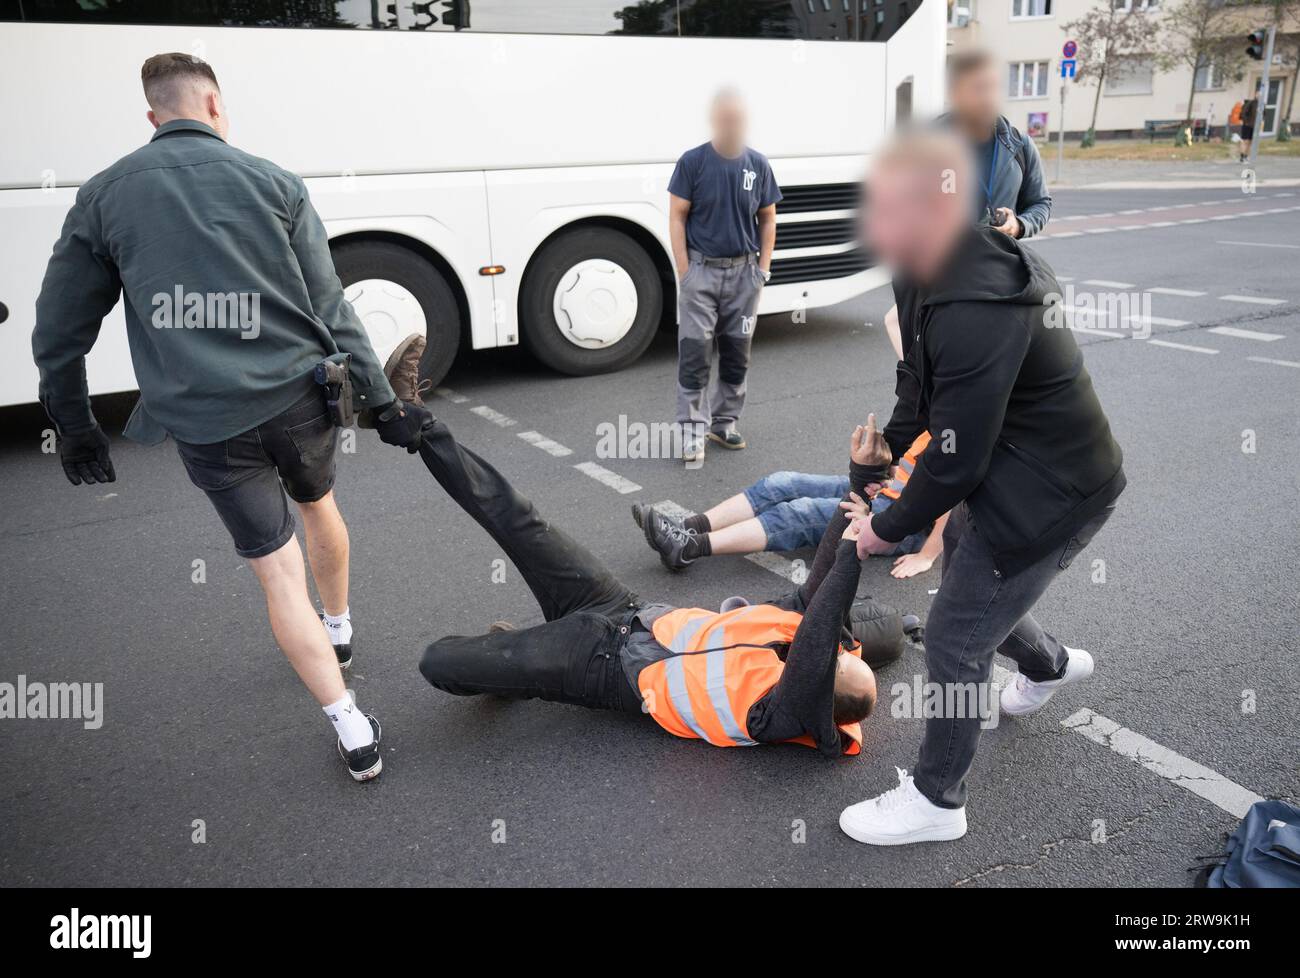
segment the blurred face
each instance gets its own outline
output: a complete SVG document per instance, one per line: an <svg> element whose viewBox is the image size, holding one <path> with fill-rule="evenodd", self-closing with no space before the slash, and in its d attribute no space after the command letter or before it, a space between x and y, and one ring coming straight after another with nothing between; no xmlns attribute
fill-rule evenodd
<svg viewBox="0 0 1300 978"><path fill-rule="evenodd" d="M713 105L710 118L713 144L727 155L733 155L743 149L746 140L747 116L744 105L739 98L732 96L723 96Z"/></svg>
<svg viewBox="0 0 1300 978"><path fill-rule="evenodd" d="M932 281L939 273L968 222L968 194L960 189L961 176L959 172L895 161L883 164L873 171L867 182L862 221L863 238L871 252L892 270L922 284Z"/></svg>
<svg viewBox="0 0 1300 978"><path fill-rule="evenodd" d="M991 130L1001 110L1001 76L996 66L991 63L966 73L952 85L949 93L951 110L961 126L973 135Z"/></svg>

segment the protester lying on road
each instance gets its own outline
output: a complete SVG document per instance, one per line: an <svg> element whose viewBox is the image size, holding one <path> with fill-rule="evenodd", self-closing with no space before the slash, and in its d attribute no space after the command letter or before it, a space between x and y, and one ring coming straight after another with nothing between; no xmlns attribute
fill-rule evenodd
<svg viewBox="0 0 1300 978"><path fill-rule="evenodd" d="M643 531L648 545L660 555L661 562L670 570L680 571L702 557L770 551L788 551L817 545L839 506L851 506L849 479L842 477L783 471L768 476L703 513L678 518L657 507L635 502L632 507L633 520ZM884 556L896 557L890 574L902 580L928 571L941 553L945 515L924 531L910 535ZM882 512L897 498L930 436L923 432L884 485L874 483L865 487L874 512Z"/></svg>
<svg viewBox="0 0 1300 978"><path fill-rule="evenodd" d="M874 674L843 627L858 585L860 566L852 524L838 515L839 536L825 536L807 581L782 604L754 604L731 598L720 612L644 601L615 579L593 554L547 521L495 468L456 442L444 424L435 421L425 428L419 452L432 474L453 499L488 532L518 568L541 607L546 623L521 629L499 622L482 635L443 637L427 647L419 668L431 685L455 695L491 694L647 714L669 733L725 747L791 742L814 746L826 756L860 753L863 721L877 699ZM885 469L851 463L850 484L859 492L884 477Z"/></svg>

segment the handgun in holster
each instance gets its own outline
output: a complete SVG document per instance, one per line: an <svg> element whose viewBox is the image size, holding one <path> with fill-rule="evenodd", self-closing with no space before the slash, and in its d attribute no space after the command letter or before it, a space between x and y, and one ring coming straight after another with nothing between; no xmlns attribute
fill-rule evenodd
<svg viewBox="0 0 1300 978"><path fill-rule="evenodd" d="M351 355L347 353L337 353L317 364L314 373L314 379L323 389L330 416L337 427L350 427L354 421L353 392L350 369Z"/></svg>

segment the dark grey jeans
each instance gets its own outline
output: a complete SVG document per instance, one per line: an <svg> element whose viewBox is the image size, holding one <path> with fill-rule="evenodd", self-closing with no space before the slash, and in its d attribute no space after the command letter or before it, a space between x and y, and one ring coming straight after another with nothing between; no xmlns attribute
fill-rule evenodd
<svg viewBox="0 0 1300 978"><path fill-rule="evenodd" d="M710 260L692 250L688 270L679 285L679 308L677 418L687 439L703 439L709 430L722 435L733 430L745 404L747 375L763 280L755 254L738 258L727 268L705 263ZM718 371L710 392L710 377L715 346L718 358Z"/></svg>
<svg viewBox="0 0 1300 978"><path fill-rule="evenodd" d="M1040 682L1063 676L1069 658L1064 647L1035 621L1031 610L1055 578L1091 540L1113 513L1113 505L1086 523L1069 540L1031 566L1009 577L997 575L990 546L981 536L965 503L954 509L945 528L941 586L929 613L925 635L928 681L946 689L977 688L990 682L995 652L1010 657L1027 677ZM979 716L937 716L928 719L914 776L916 788L937 806L952 808L964 806L967 794L965 779L973 762L983 723Z"/></svg>

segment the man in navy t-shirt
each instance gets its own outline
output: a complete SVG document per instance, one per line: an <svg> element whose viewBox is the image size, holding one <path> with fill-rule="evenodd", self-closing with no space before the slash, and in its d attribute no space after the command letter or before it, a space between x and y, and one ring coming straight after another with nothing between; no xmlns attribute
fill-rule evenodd
<svg viewBox="0 0 1300 978"><path fill-rule="evenodd" d="M744 403L751 345L762 286L770 277L770 263L776 235L776 204L783 198L766 157L745 145L746 111L737 93L726 89L715 96L711 110L712 140L683 153L670 180L670 236L679 282L679 344L677 420L683 427L683 457L689 469L703 464L705 438L727 449L743 449L747 444L735 427ZM718 376L712 391L709 384L714 343L718 349Z"/></svg>

